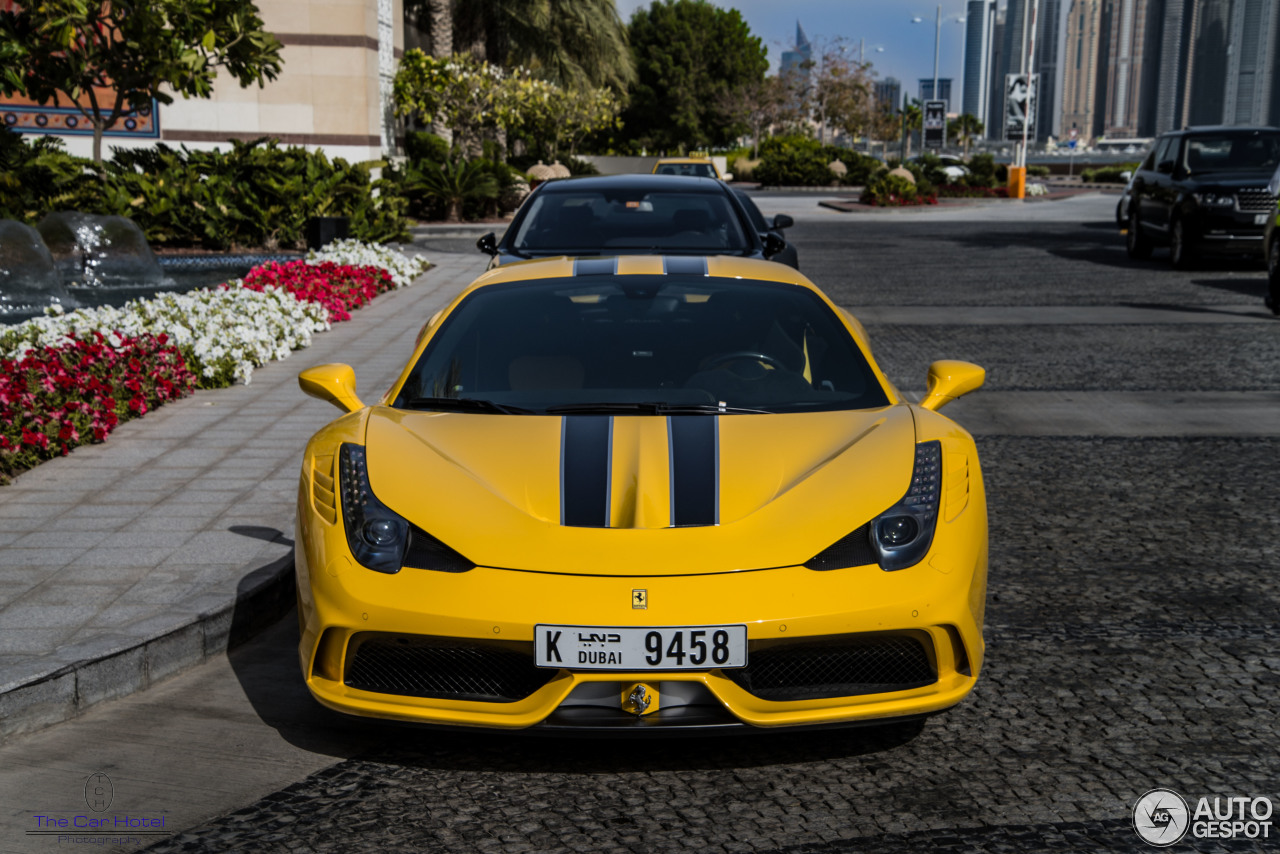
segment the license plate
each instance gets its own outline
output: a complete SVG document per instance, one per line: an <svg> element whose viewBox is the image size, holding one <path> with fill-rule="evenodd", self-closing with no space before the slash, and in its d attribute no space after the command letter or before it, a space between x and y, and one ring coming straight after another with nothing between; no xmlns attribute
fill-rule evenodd
<svg viewBox="0 0 1280 854"><path fill-rule="evenodd" d="M1257 214L1255 216L1254 225L1266 225L1269 218L1271 214Z"/></svg>
<svg viewBox="0 0 1280 854"><path fill-rule="evenodd" d="M595 627L539 624L535 628L535 660L538 667L584 670L646 671L697 670L746 667L747 654L747 630L745 625L725 625L678 627Z"/></svg>

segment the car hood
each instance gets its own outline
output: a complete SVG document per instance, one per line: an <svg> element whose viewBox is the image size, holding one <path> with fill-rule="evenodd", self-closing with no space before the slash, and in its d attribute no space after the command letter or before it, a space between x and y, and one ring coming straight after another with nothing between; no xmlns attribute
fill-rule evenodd
<svg viewBox="0 0 1280 854"><path fill-rule="evenodd" d="M1196 189L1205 189L1216 188L1234 190L1245 188L1265 189L1272 175L1272 170L1244 172L1239 171L1223 172L1209 172L1197 173L1189 177L1189 181L1194 184Z"/></svg>
<svg viewBox="0 0 1280 854"><path fill-rule="evenodd" d="M379 405L371 411L366 436L370 482L377 499L478 565L533 571L595 575L679 575L799 565L899 501L907 490L914 458L915 428L910 406L900 404L875 410L766 415L608 416L520 416L400 411Z"/></svg>

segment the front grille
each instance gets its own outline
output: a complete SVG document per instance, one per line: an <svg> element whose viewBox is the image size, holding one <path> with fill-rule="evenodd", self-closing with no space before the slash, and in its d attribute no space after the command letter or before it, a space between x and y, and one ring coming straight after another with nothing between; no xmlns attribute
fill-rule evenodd
<svg viewBox="0 0 1280 854"><path fill-rule="evenodd" d="M925 686L936 682L937 676L923 641L914 636L887 634L869 634L824 638L820 640L780 644L749 652L749 664L747 668L723 671L725 675L749 693L767 701L795 701L894 692Z"/></svg>
<svg viewBox="0 0 1280 854"><path fill-rule="evenodd" d="M1238 207L1241 212L1265 213L1276 210L1276 198L1267 189L1244 188L1237 191Z"/></svg>
<svg viewBox="0 0 1280 854"><path fill-rule="evenodd" d="M406 696L488 702L513 702L524 699L546 684L555 675L555 671L535 668L531 649L527 652L455 639L366 633L353 637L345 669L345 684L356 689L378 693Z"/></svg>

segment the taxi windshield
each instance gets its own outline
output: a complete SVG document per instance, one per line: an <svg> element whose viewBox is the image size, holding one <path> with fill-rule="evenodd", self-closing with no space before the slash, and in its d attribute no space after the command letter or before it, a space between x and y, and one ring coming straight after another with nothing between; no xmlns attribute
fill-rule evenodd
<svg viewBox="0 0 1280 854"><path fill-rule="evenodd" d="M398 408L499 413L551 414L581 412L652 414L673 413L770 413L877 408L890 404L885 391L851 334L828 304L807 288L769 282L684 275L597 275L496 285L476 290L451 313L424 351L392 404Z"/></svg>
<svg viewBox="0 0 1280 854"><path fill-rule="evenodd" d="M745 253L753 249L737 213L725 192L660 191L656 190L581 189L570 191L541 192L533 198L511 244L516 253L557 254L586 254L617 249L648 249L703 254Z"/></svg>

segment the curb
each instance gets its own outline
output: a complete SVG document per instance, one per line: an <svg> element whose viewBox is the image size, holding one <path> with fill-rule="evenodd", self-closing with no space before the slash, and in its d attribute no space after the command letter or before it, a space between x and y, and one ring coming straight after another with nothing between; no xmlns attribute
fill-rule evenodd
<svg viewBox="0 0 1280 854"><path fill-rule="evenodd" d="M246 641L284 616L294 605L294 566L291 554L264 566L244 565L234 601L198 615L194 619L123 648L71 664L0 693L0 745L15 736L32 732L78 716L97 703L132 694Z"/></svg>

